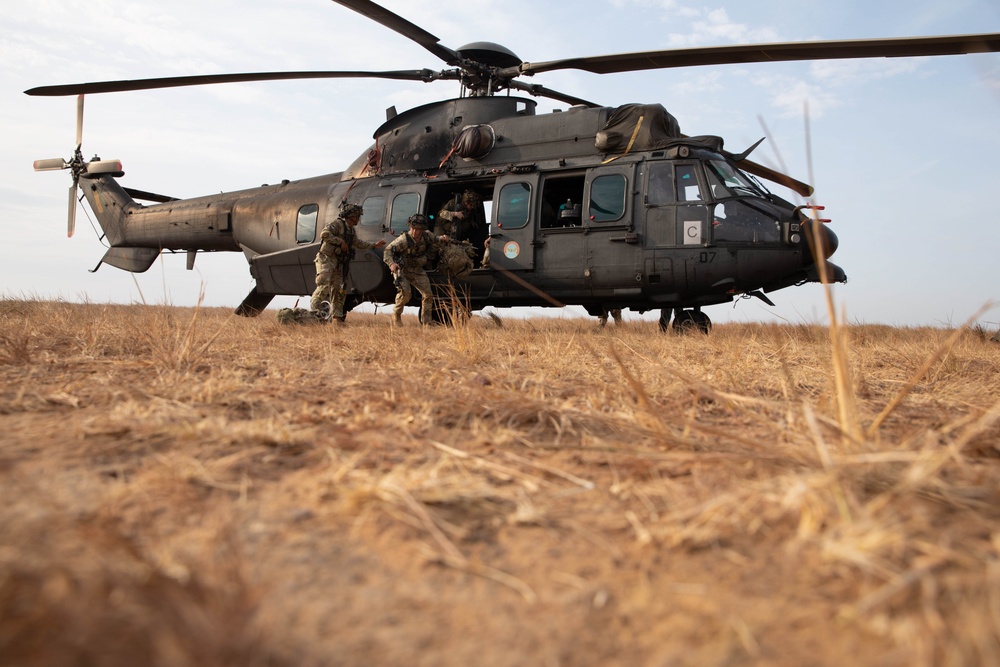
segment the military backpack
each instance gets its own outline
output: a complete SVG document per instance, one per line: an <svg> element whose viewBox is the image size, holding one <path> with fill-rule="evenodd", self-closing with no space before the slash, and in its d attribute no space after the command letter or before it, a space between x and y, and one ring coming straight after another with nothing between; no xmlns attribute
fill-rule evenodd
<svg viewBox="0 0 1000 667"><path fill-rule="evenodd" d="M279 310L276 317L279 324L303 324L320 323L324 321L322 314L311 310L297 307L291 308L286 307Z"/></svg>

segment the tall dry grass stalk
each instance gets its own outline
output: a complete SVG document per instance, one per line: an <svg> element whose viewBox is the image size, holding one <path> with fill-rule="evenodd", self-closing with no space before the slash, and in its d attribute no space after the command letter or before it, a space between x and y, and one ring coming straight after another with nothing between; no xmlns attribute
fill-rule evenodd
<svg viewBox="0 0 1000 667"><path fill-rule="evenodd" d="M459 318L455 327L390 327L388 315L349 314L347 326L281 326L268 316L248 321L218 309L6 301L0 309L0 664L429 664L968 665L1000 662L999 576L1000 346L966 329L904 329L833 322L835 326L719 324L710 336L662 335L654 323L632 321L602 329L590 320Z"/></svg>

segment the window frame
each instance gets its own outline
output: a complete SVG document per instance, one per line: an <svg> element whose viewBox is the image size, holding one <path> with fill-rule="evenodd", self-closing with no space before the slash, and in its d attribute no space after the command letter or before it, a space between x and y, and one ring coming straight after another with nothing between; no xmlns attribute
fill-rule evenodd
<svg viewBox="0 0 1000 667"><path fill-rule="evenodd" d="M297 211L295 227L295 236L297 244L308 244L314 242L317 235L317 229L319 217L319 206L315 203L301 205ZM308 213L304 213L305 209L313 209ZM307 239L304 232L310 232ZM311 228L308 221L311 216Z"/></svg>
<svg viewBox="0 0 1000 667"><path fill-rule="evenodd" d="M391 232L397 235L408 231L408 222L409 217L420 212L421 196L420 192L404 191L394 195L392 199L389 220L389 228ZM415 198L415 205L411 208L401 208L402 204L400 200L404 198L408 198L412 197Z"/></svg>
<svg viewBox="0 0 1000 667"><path fill-rule="evenodd" d="M383 221L383 217L386 203L386 198L384 194L378 194L376 195L371 195L365 198L362 203L363 212L362 217L359 223L362 226L368 226L381 225ZM379 200L375 211L375 200Z"/></svg>
<svg viewBox="0 0 1000 667"><path fill-rule="evenodd" d="M625 173L611 173L595 175L590 182L588 190L588 205L587 214L588 222L602 225L618 222L625 216L628 208L628 179ZM620 192L616 190L614 194L615 203L618 208L612 213L608 208L609 213L595 213L595 190L600 194L601 189L599 185L602 181L609 181L617 178L620 182ZM614 217L603 217L607 215L614 215Z"/></svg>
<svg viewBox="0 0 1000 667"><path fill-rule="evenodd" d="M523 181L514 181L516 182L505 183L497 194L496 201L496 212L495 214L498 228L510 230L522 229L527 226L531 219L532 188L530 183ZM508 202L511 200L505 199L505 191L514 186L518 186L524 189L521 191L527 194L527 201L523 207L524 214L523 219L519 224L507 224L503 219L505 215L509 214L510 210Z"/></svg>

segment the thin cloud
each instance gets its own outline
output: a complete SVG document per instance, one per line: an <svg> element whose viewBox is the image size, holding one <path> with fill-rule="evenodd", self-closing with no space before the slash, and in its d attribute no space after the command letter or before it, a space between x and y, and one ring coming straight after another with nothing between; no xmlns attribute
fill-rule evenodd
<svg viewBox="0 0 1000 667"><path fill-rule="evenodd" d="M909 75L919 70L922 65L927 62L929 58L904 58L898 59L818 61L809 64L810 75L827 85L841 86L865 84L904 75Z"/></svg>
<svg viewBox="0 0 1000 667"><path fill-rule="evenodd" d="M710 45L724 43L749 43L778 41L777 34L771 28L765 27L754 28L746 24L732 21L724 7L719 9L699 10L692 18L690 29L684 33L673 33L667 38L671 47L689 47Z"/></svg>

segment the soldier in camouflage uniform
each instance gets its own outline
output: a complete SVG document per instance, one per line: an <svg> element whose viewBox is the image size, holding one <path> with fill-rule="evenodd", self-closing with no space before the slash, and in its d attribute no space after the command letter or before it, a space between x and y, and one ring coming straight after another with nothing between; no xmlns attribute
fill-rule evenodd
<svg viewBox="0 0 1000 667"><path fill-rule="evenodd" d="M383 248L387 243L383 240L374 243L357 239L354 229L363 214L363 207L356 205L345 205L336 219L325 227L321 233L321 244L315 260L316 272L316 287L311 298L310 309L332 319L343 322L345 318L344 308L346 297L345 284L349 270L349 264L357 249Z"/></svg>
<svg viewBox="0 0 1000 667"><path fill-rule="evenodd" d="M609 315L613 318L616 325L620 324L622 321L621 309L614 308L609 310L602 308L602 312L599 316L599 324L602 329L607 325Z"/></svg>
<svg viewBox="0 0 1000 667"><path fill-rule="evenodd" d="M461 241L466 240L471 243L476 253L473 265L477 267L483 264L483 257L489 233L480 197L474 190L465 190L460 199L457 195L440 209L435 223L434 232L435 236L446 235L452 240Z"/></svg>
<svg viewBox="0 0 1000 667"><path fill-rule="evenodd" d="M434 237L428 231L428 221L424 215L416 214L408 219L408 231L400 235L385 248L383 258L396 278L397 294L393 311L393 324L402 325L401 316L405 305L409 302L412 292L415 287L422 297L420 316L421 324L430 324L433 304L433 295L429 279L426 272L431 257L445 237Z"/></svg>

